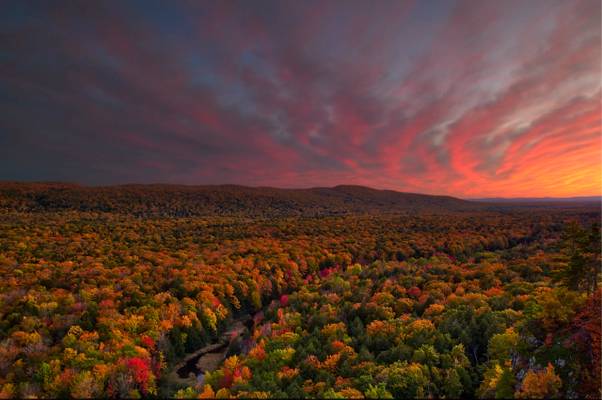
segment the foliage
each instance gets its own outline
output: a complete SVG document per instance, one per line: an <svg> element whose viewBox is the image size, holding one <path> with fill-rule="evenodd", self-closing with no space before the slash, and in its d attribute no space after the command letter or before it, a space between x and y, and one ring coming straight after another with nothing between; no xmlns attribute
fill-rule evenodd
<svg viewBox="0 0 602 400"><path fill-rule="evenodd" d="M599 211L581 208L498 211L387 213L378 208L367 214L352 208L340 213L301 207L306 200L286 198L285 204L298 200L303 213L268 213L272 218L262 218L267 200L250 193L244 203L258 209L251 214L219 210L216 198L183 189L179 198L154 189L145 199L134 186L115 194L103 189L88 191L70 188L0 189L0 274L0 397L134 397L160 395L183 398L270 397L386 398L399 397L600 397L600 291L594 262L600 258L595 242L599 236ZM254 317L236 352L230 352L217 370L207 373L201 385L180 388L170 382L170 372L185 355L218 340L241 314ZM353 196L356 189L340 189L337 195Z"/></svg>

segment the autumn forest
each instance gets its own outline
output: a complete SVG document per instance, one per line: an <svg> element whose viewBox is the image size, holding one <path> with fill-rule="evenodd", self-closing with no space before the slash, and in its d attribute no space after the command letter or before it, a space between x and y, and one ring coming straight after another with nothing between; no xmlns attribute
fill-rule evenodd
<svg viewBox="0 0 602 400"><path fill-rule="evenodd" d="M600 209L597 203L527 204L488 204L351 187L266 192L240 187L197 187L147 186L89 188L72 185L4 183L0 195L0 397L70 397L283 398L511 398L600 397Z"/></svg>

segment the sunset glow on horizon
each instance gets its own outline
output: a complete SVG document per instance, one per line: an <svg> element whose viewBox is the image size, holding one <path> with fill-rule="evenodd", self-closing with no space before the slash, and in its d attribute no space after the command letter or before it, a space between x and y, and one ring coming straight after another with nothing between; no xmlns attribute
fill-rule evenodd
<svg viewBox="0 0 602 400"><path fill-rule="evenodd" d="M213 1L139 1L91 2L5 2L0 18L0 180L68 181L89 184L147 183L218 184L232 183L252 186L307 187L353 184L411 192L452 195L466 198L489 197L597 196L602 194L602 105L601 1Z"/></svg>

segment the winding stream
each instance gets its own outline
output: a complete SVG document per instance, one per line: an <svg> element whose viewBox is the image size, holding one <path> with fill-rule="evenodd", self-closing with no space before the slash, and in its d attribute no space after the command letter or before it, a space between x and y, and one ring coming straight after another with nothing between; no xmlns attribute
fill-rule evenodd
<svg viewBox="0 0 602 400"><path fill-rule="evenodd" d="M239 353L243 337L250 331L253 325L253 316L247 315L234 320L227 331L215 342L201 348L185 357L180 363L176 364L171 373L172 380L178 382L185 384L191 383L195 380L195 384L203 384L205 373L217 369L225 358L229 355Z"/></svg>

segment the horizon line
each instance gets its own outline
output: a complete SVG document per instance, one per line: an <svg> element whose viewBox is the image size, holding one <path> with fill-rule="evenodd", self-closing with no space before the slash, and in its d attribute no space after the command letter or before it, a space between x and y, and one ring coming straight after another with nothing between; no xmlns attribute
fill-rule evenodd
<svg viewBox="0 0 602 400"><path fill-rule="evenodd" d="M420 192L406 191L397 189L381 188L357 184L351 184L345 183L328 186L285 187L277 186L261 185L257 186L235 183L210 183L206 184L202 183L195 184L183 183L153 182L139 183L135 182L104 184L98 184L69 181L64 181L22 180L8 180L0 179L0 185L9 183L16 184L24 184L69 185L82 187L101 188L105 188L129 186L170 186L199 187L207 187L234 186L255 189L299 190L324 189L333 189L339 187L357 187L380 191L390 191L400 193L434 196L451 197L463 200L474 201L492 200L505 201L530 200L543 200L547 201L560 200L578 199L602 200L602 194L581 195L567 196L548 196L544 195L536 196L518 196L514 197L502 196L483 196L467 197L447 194Z"/></svg>

